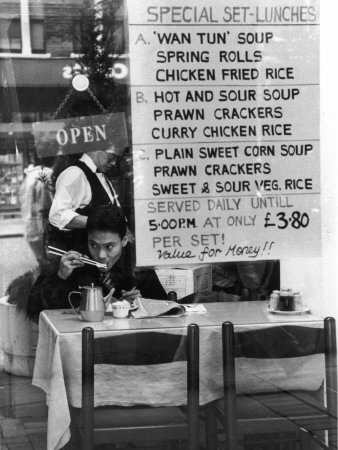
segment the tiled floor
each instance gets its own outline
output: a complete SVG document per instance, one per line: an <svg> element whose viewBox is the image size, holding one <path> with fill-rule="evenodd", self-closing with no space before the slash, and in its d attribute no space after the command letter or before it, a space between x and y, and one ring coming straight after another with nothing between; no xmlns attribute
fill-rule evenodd
<svg viewBox="0 0 338 450"><path fill-rule="evenodd" d="M0 450L46 450L47 412L45 392L31 385L31 377L23 377L10 375L3 370L2 362L0 357ZM265 445L260 444L255 444L256 436L248 436L243 447L246 450L297 450L300 448L291 435L288 443L284 434L283 444L273 444L276 436L272 436ZM127 446L118 446L119 449L156 450L165 450L165 446L160 443L134 443ZM185 448L183 444L182 449Z"/></svg>
<svg viewBox="0 0 338 450"><path fill-rule="evenodd" d="M46 450L47 416L46 397L44 392L38 388L32 386L30 377L23 377L10 375L4 371L0 360L0 450ZM165 450L165 446L160 442L147 443L143 442L126 445L116 447L120 449L133 448L139 450Z"/></svg>
<svg viewBox="0 0 338 450"><path fill-rule="evenodd" d="M47 408L45 403L46 397L43 391L31 385L31 377L22 377L10 375L4 371L0 363L0 450L46 450ZM159 443L138 443L130 444L127 448L135 448L139 450L164 450L164 446ZM125 448L128 446L119 446L118 448Z"/></svg>
<svg viewBox="0 0 338 450"><path fill-rule="evenodd" d="M32 385L30 377L20 377L7 374L0 364L0 446L1 450L46 450L47 407L45 402L46 400L44 392Z"/></svg>

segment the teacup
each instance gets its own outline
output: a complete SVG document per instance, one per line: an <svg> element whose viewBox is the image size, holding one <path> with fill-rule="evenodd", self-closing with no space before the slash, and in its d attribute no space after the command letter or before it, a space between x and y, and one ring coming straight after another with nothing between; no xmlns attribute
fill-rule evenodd
<svg viewBox="0 0 338 450"><path fill-rule="evenodd" d="M130 305L128 301L124 300L122 301L118 301L113 303L112 306L113 316L117 318L125 318L128 316L130 308Z"/></svg>

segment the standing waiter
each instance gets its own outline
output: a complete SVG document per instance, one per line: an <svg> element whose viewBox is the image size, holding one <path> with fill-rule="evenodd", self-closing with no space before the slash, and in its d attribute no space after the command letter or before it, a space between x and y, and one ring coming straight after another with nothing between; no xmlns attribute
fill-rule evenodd
<svg viewBox="0 0 338 450"><path fill-rule="evenodd" d="M99 150L86 153L73 165L64 170L56 180L55 194L49 215L49 220L50 224L48 235L48 244L65 250L74 249L86 241L86 234L85 229L88 215L92 208L96 208L101 205L110 204L120 205L117 198L117 195L111 183L105 175L113 168L124 153L124 149L120 150L115 148L107 150Z"/></svg>

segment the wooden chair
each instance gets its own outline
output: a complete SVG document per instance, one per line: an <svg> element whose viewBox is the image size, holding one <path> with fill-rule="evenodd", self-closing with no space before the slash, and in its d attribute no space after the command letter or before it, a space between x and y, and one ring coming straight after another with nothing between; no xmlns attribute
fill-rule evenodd
<svg viewBox="0 0 338 450"><path fill-rule="evenodd" d="M268 434L274 432L299 432L300 441L303 445L302 450L309 450L314 443L314 448L337 449L337 363L336 330L335 319L328 317L324 319L324 329L317 329L302 327L304 331L304 342L295 339L295 345L301 345L308 352L325 353L325 381L317 400L311 392L301 391L282 391L258 394L237 396L236 403L237 410L235 413L226 409L227 400L225 400L224 411L217 410L217 415L224 425L225 435L229 427L229 420L233 421L233 415L237 416L237 427L238 435L250 434L261 438L262 448L268 448ZM225 396L234 395L235 385L231 383L231 376L230 381L225 387ZM286 352L285 342L279 340L275 342L277 351ZM236 435L227 437L231 442L228 448L232 450L237 448ZM241 356L240 342L236 343L235 357ZM315 347L310 341L311 332L317 341ZM252 352L260 352L256 345ZM240 332L236 337L236 342L240 338ZM258 337L262 330L256 330Z"/></svg>
<svg viewBox="0 0 338 450"><path fill-rule="evenodd" d="M92 450L95 444L149 441L172 441L187 439L189 450L195 450L199 448L199 327L195 324L190 324L188 328L188 336L159 333L148 331L101 338L94 335L93 329L89 327L83 328L82 341L82 414L72 414L81 432L83 450ZM137 364L158 364L172 362L173 353L177 353L177 349L182 349L181 360L187 361L187 407L148 407L144 406L130 407L100 407L94 408L94 364L106 364L132 365ZM111 349L119 349L112 353ZM135 357L135 342L137 348Z"/></svg>

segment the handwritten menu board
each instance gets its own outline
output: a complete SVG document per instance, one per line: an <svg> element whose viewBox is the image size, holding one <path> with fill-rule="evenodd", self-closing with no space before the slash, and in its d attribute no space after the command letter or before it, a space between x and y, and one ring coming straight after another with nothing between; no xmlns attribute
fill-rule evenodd
<svg viewBox="0 0 338 450"><path fill-rule="evenodd" d="M319 256L321 251L319 127L319 1L255 1L211 0L202 3L185 0L128 0L130 54L136 241L137 265L164 265L218 262L231 260L266 259Z"/></svg>

